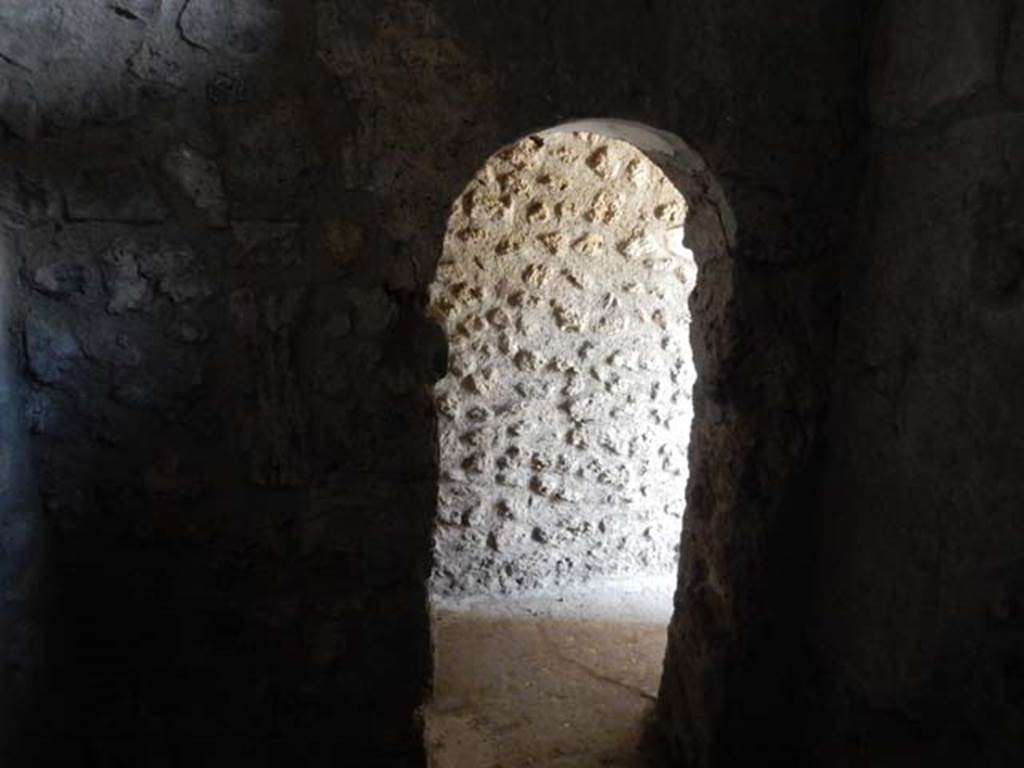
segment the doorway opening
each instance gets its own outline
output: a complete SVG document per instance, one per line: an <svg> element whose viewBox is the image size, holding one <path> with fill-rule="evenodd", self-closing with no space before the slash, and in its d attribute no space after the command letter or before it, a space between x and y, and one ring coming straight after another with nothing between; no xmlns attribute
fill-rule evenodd
<svg viewBox="0 0 1024 768"><path fill-rule="evenodd" d="M490 157L452 205L441 260L431 289L429 313L445 330L449 346L448 374L434 388L439 420L440 473L431 588L435 646L435 692L427 716L432 765L629 765L636 756L642 721L656 696L679 559L697 367L691 345L690 296L697 284L698 260L690 249L687 185L708 194L702 163L678 138L620 120L569 124L526 137Z"/></svg>

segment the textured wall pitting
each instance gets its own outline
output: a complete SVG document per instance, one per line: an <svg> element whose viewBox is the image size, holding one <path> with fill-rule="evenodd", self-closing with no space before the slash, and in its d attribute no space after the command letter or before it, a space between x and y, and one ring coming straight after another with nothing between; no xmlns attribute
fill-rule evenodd
<svg viewBox="0 0 1024 768"><path fill-rule="evenodd" d="M525 139L493 156L455 203L428 310L442 325L449 339L449 374L436 390L440 427L441 477L433 588L443 594L466 594L568 583L599 575L670 571L675 562L686 489L686 456L695 372L690 351L688 297L696 277L696 263L683 245L684 200L654 162L626 142L585 133L550 133Z"/></svg>

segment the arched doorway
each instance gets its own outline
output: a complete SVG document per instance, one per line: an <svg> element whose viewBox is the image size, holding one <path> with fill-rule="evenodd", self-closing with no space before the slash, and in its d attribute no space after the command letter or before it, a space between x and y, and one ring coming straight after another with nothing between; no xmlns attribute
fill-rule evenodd
<svg viewBox="0 0 1024 768"><path fill-rule="evenodd" d="M546 764L563 752L575 760L620 758L636 746L639 722L657 687L677 565L687 477L687 456L697 367L691 347L690 295L697 283L697 259L688 246L688 186L702 202L710 192L701 162L680 140L644 126L618 121L591 121L562 126L524 138L491 156L454 203L430 300L429 315L445 329L449 345L448 374L434 390L439 416L440 476L432 585L436 620L438 695L430 731L439 767L472 759L485 766L495 755L522 750L522 764ZM551 724L576 706L586 714L563 734ZM587 744L588 754L573 753L565 738ZM473 712L473 697L492 703ZM555 681L552 669L576 671ZM483 681L494 667L501 669L490 685Z"/></svg>

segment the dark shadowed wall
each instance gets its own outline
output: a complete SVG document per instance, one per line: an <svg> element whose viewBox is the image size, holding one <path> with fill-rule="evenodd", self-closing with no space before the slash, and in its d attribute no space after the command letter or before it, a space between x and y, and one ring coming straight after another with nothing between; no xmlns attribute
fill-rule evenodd
<svg viewBox="0 0 1024 768"><path fill-rule="evenodd" d="M48 686L46 661L51 657L55 633L48 631L53 625L53 605L47 577L49 566L46 527L42 518L21 405L20 375L12 366L6 349L0 349L0 639L3 651L0 677L0 744L2 756L38 742L46 736L46 728L38 716L41 711L56 712L56 703L44 696ZM6 274L12 260L7 257L8 241L0 234L0 338L6 338L7 315L11 304L10 280Z"/></svg>
<svg viewBox="0 0 1024 768"><path fill-rule="evenodd" d="M890 742L909 750L914 728L954 690L965 690L973 744L1004 736L1019 719L1019 660L1001 651L1019 629L1020 546L1010 523L1020 492L1007 478L1018 445L1014 308L1018 280L1020 21L1010 2L877 3L771 0L374 1L7 0L0 5L0 216L5 230L6 348L28 443L10 438L7 397L1 436L22 490L2 496L4 527L32 528L38 498L51 542L48 557L27 558L57 609L23 614L2 563L4 670L43 663L52 705L33 714L5 697L47 732L4 763L59 765L415 765L423 761L415 712L429 685L429 634L425 597L436 490L435 420L428 390L443 357L443 341L421 318L451 202L492 151L531 131L588 116L630 118L680 135L707 160L737 218L737 244L690 242L697 254L713 252L729 286L702 337L716 352L698 384L683 567L659 708L660 739L673 764L757 764L803 751L833 757L855 742L870 755ZM837 714L825 736L806 730L823 701ZM19 645L29 628L59 642ZM838 377L830 376L843 297ZM34 552L3 532L4 551ZM909 605L919 610L897 626L888 617Z"/></svg>
<svg viewBox="0 0 1024 768"><path fill-rule="evenodd" d="M68 651L54 661L66 711L47 742L67 764L259 759L301 764L338 758L417 762L419 735L413 712L430 681L425 589L435 492L434 419L427 391L442 350L421 319L423 295L440 252L448 204L490 153L520 135L582 115L630 118L677 133L700 151L716 173L739 220L739 247L724 264L733 285L716 331L720 363L701 386L708 396L688 532L690 557L664 690L663 717L677 752L709 756L722 749L719 731L733 688L761 663L751 654L772 612L765 546L812 450L823 404L835 306L828 285L854 163L843 165L857 131L859 14L834 1L793 12L789 3L531 2L487 8L466 2L123 2L104 5L16 0L0 8L5 138L0 168L15 300L9 343L25 386L24 409L43 508L55 539L51 576Z"/></svg>
<svg viewBox="0 0 1024 768"><path fill-rule="evenodd" d="M855 248L842 270L842 314L821 513L825 538L817 572L816 631L827 689L816 736L821 765L1015 765L1024 761L1024 541L1020 515L1024 486L1024 402L1020 385L1024 366L1024 7L1019 3L981 2L891 3L882 6L870 29L868 170L857 218Z"/></svg>

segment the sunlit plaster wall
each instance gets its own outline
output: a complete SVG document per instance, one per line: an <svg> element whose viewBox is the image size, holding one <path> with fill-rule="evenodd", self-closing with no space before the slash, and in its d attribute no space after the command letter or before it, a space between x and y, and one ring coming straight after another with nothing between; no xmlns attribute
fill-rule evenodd
<svg viewBox="0 0 1024 768"><path fill-rule="evenodd" d="M661 170L629 143L586 133L561 133L526 138L489 159L454 205L431 299L431 312L444 326L450 346L448 375L435 390L440 416L441 477L434 585L441 594L505 591L579 581L598 575L669 572L675 567L687 476L686 461L695 374L689 342L688 296L697 273L692 256L682 245L685 202Z"/></svg>

